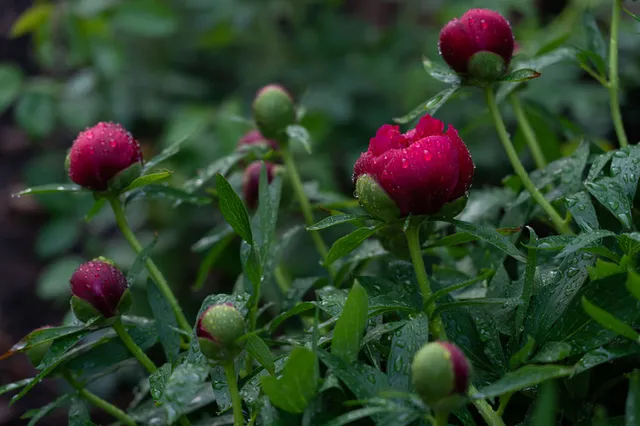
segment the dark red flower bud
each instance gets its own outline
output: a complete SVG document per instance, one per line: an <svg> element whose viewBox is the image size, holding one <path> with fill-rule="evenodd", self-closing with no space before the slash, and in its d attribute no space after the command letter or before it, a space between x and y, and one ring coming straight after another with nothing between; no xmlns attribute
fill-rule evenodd
<svg viewBox="0 0 640 426"><path fill-rule="evenodd" d="M275 84L270 84L258 91L253 103L253 110L254 118L262 135L266 137L275 139L281 137L285 132L287 126L294 123L296 118L296 114L293 99L286 89L279 85Z"/></svg>
<svg viewBox="0 0 640 426"><path fill-rule="evenodd" d="M278 144L275 140L271 140L266 138L261 134L259 130L251 130L244 135L239 141L237 147L240 148L245 146L249 146L257 144L264 144L269 146L272 150L277 151L279 148Z"/></svg>
<svg viewBox="0 0 640 426"><path fill-rule="evenodd" d="M107 122L102 122L80 133L74 142L69 154L69 175L72 181L83 187L98 191L107 190L109 181L118 174L136 163L142 163L142 157L139 144L130 133L118 124Z"/></svg>
<svg viewBox="0 0 640 426"><path fill-rule="evenodd" d="M354 180L359 201L371 215L387 221L410 214L417 215L431 215L439 212L447 204L463 196L470 187L474 173L474 165L467 148L459 136L455 128L451 126L444 132L444 123L428 115L420 119L415 129L402 134L398 126L384 125L378 130L375 137L371 138L368 151L361 154L354 167Z"/></svg>
<svg viewBox="0 0 640 426"><path fill-rule="evenodd" d="M513 54L514 48L514 37L509 22L497 12L485 9L472 9L467 12L459 19L453 19L441 30L439 42L439 50L446 63L455 71L462 74L469 74L473 77L486 79L491 78L496 78L505 73Z"/></svg>
<svg viewBox="0 0 640 426"><path fill-rule="evenodd" d="M263 162L259 161L255 161L248 166L245 170L243 178L243 194L245 202L248 208L253 209L257 207L259 196L259 189L260 175ZM268 183L271 183L274 177L274 164L269 162L264 162L266 169Z"/></svg>
<svg viewBox="0 0 640 426"><path fill-rule="evenodd" d="M424 402L433 407L448 397L457 394L465 394L468 389L471 372L471 367L463 352L453 343L439 341L428 343L419 350L415 356L412 365L412 380L417 393L422 398Z"/></svg>
<svg viewBox="0 0 640 426"><path fill-rule="evenodd" d="M102 259L97 259L85 263L79 266L70 279L72 296L72 307L78 319L85 321L96 316L113 317L125 311L130 305L130 295L127 280L124 274L110 262Z"/></svg>
<svg viewBox="0 0 640 426"><path fill-rule="evenodd" d="M196 328L196 333L202 353L209 358L215 360L231 360L241 352L243 347L242 343L237 341L245 332L245 327L244 320L240 312L230 303L218 305L214 305L210 307L202 314L198 320Z"/></svg>

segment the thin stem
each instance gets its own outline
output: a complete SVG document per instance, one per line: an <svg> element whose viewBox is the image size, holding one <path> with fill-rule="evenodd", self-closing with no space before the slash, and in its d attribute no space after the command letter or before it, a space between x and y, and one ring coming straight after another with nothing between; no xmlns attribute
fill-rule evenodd
<svg viewBox="0 0 640 426"><path fill-rule="evenodd" d="M502 419L485 400L480 399L476 399L472 401L475 407L476 407L488 426L506 426ZM473 385L469 385L469 393L473 394L477 392L477 389Z"/></svg>
<svg viewBox="0 0 640 426"><path fill-rule="evenodd" d="M157 371L157 367L156 366L133 340L127 332L120 318L117 318L112 327L120 338L123 343L128 349L138 360L145 368L149 373L153 373Z"/></svg>
<svg viewBox="0 0 640 426"><path fill-rule="evenodd" d="M506 410L506 409L513 394L512 392L510 392L503 394L500 398L500 402L497 412L496 410L496 414L500 416L501 418Z"/></svg>
<svg viewBox="0 0 640 426"><path fill-rule="evenodd" d="M447 410L436 410L434 413L434 425L437 426L448 426L449 411Z"/></svg>
<svg viewBox="0 0 640 426"><path fill-rule="evenodd" d="M315 222L310 203L305 193L301 179L290 151L286 148L281 150L281 151L286 170L291 179L292 186L301 208L307 226L312 226ZM323 260L326 259L328 251L326 246L320 234L316 231L310 231L311 236L318 252ZM333 270L331 266L328 266L327 269L333 278Z"/></svg>
<svg viewBox="0 0 640 426"><path fill-rule="evenodd" d="M242 403L239 392L238 387L236 374L235 367L232 360L224 364L223 367L224 369L228 387L230 393L232 404L234 419L234 426L244 426L244 418L242 410Z"/></svg>
<svg viewBox="0 0 640 426"><path fill-rule="evenodd" d="M441 317L432 317L434 309L434 304L428 302L432 293L420 247L419 234L419 224L412 224L406 229L405 234L412 262L423 300L423 307L425 312L429 318L429 327L432 334L436 339L446 339Z"/></svg>
<svg viewBox="0 0 640 426"><path fill-rule="evenodd" d="M569 235L573 234L569 226L566 224L558 213L549 202L545 199L543 195L534 185L523 166L510 139L498 108L492 88L488 87L485 90L487 103L491 113L500 140L510 160L514 170L521 180L523 184L537 203L538 203L552 221L557 231L563 234Z"/></svg>
<svg viewBox="0 0 640 426"><path fill-rule="evenodd" d="M170 304L179 325L186 332L191 333L192 329L191 325L187 320L178 302L170 288L167 281L152 259L149 256L146 261L146 266L151 277L158 287L159 290ZM115 216L116 222L123 235L129 244L137 254L141 253L143 248L131 229L126 219L124 209L119 199L114 197L109 200L111 206Z"/></svg>
<svg viewBox="0 0 640 426"><path fill-rule="evenodd" d="M517 120L522 130L537 167L537 168L542 169L548 164L541 148L534 130L531 125L518 97L513 92L510 97Z"/></svg>
<svg viewBox="0 0 640 426"><path fill-rule="evenodd" d="M619 92L620 88L618 64L618 36L620 24L620 18L622 6L622 0L614 0L612 9L610 42L609 57L609 81L610 105L613 123L620 147L625 147L629 145L626 133L625 132L621 114L619 99Z"/></svg>
<svg viewBox="0 0 640 426"><path fill-rule="evenodd" d="M130 426L135 426L136 424L135 420L120 409L112 404L101 398L84 388L84 386L74 378L70 372L65 372L63 375L69 384L77 391L79 396L90 404L103 410L124 424Z"/></svg>

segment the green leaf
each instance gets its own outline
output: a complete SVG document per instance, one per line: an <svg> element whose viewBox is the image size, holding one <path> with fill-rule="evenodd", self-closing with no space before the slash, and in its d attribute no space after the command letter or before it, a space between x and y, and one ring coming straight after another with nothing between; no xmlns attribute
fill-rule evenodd
<svg viewBox="0 0 640 426"><path fill-rule="evenodd" d="M461 81L459 76L448 68L436 63L432 61L426 57L423 57L422 62L424 68L427 73L433 78L444 83L451 85L458 85Z"/></svg>
<svg viewBox="0 0 640 426"><path fill-rule="evenodd" d="M603 177L593 181L588 181L584 183L591 195L595 198L621 222L626 229L630 228L632 223L631 212L631 205L628 197L625 191L615 178Z"/></svg>
<svg viewBox="0 0 640 426"><path fill-rule="evenodd" d="M636 232L630 233L625 233L618 236L618 243L625 254L630 257L633 258L640 253L640 233Z"/></svg>
<svg viewBox="0 0 640 426"><path fill-rule="evenodd" d="M149 279L146 286L147 292L147 299L155 320L159 339L167 359L171 364L177 360L180 349L180 334L177 330L179 329L175 315L170 304L162 294L153 280Z"/></svg>
<svg viewBox="0 0 640 426"><path fill-rule="evenodd" d="M548 426L557 424L556 415L558 400L557 388L554 381L548 381L541 384L533 413L533 419L532 426Z"/></svg>
<svg viewBox="0 0 640 426"><path fill-rule="evenodd" d="M192 246L191 250L195 252L202 252L208 250L217 245L231 235L235 235L233 229L226 223L222 223L214 228Z"/></svg>
<svg viewBox="0 0 640 426"><path fill-rule="evenodd" d="M189 180L185 183L183 189L189 193L193 193L209 182L212 178L218 174L225 175L242 159L248 154L245 153L235 152L227 156L220 158L199 172L197 177Z"/></svg>
<svg viewBox="0 0 640 426"><path fill-rule="evenodd" d="M260 173L259 190L259 201L257 215L259 222L259 236L256 237L257 243L260 248L260 256L263 266L265 270L269 258L273 258L274 252L272 248L274 242L280 202L282 185L282 179L277 175L269 185L267 178L266 166L262 165Z"/></svg>
<svg viewBox="0 0 640 426"><path fill-rule="evenodd" d="M640 274L634 270L630 269L627 276L626 287L629 292L640 302Z"/></svg>
<svg viewBox="0 0 640 426"><path fill-rule="evenodd" d="M630 375L629 382L629 388L626 401L625 414L625 426L637 426L640 422L640 370L636 370Z"/></svg>
<svg viewBox="0 0 640 426"><path fill-rule="evenodd" d="M183 143L191 136L198 131L201 126L195 126L198 128L190 128L188 133L184 134L178 139L174 142L165 148L159 153L152 158L143 165L143 174L155 167L159 164L169 159L180 152Z"/></svg>
<svg viewBox="0 0 640 426"><path fill-rule="evenodd" d="M146 262L147 262L157 242L155 237L147 246L143 248L141 252L137 255L133 263L128 272L127 276L127 280L130 285L136 281L141 274L145 269Z"/></svg>
<svg viewBox="0 0 640 426"><path fill-rule="evenodd" d="M353 410L348 412L335 418L329 422L324 425L327 426L341 426L356 422L358 420L365 419L378 414L388 413L390 411L389 407L385 406L371 406Z"/></svg>
<svg viewBox="0 0 640 426"><path fill-rule="evenodd" d="M334 214L336 215L329 216L321 220L315 224L305 228L309 231L315 231L329 228L338 225L346 223L355 222L353 221L372 219L366 215L340 214Z"/></svg>
<svg viewBox="0 0 640 426"><path fill-rule="evenodd" d="M160 401L164 392L164 390L172 372L172 367L170 363L166 363L149 376L150 391L152 398L156 401Z"/></svg>
<svg viewBox="0 0 640 426"><path fill-rule="evenodd" d="M540 77L542 73L532 69L527 68L523 69L519 69L512 72L508 74L501 78L501 81L510 82L522 82L534 79Z"/></svg>
<svg viewBox="0 0 640 426"><path fill-rule="evenodd" d="M27 378L11 383L10 383L0 386L0 395L19 389L27 385L32 381L35 379L31 378Z"/></svg>
<svg viewBox="0 0 640 426"><path fill-rule="evenodd" d="M461 88L461 86L455 85L443 90L426 101L404 116L392 119L397 123L402 124L406 124L420 116L427 114L433 115Z"/></svg>
<svg viewBox="0 0 640 426"><path fill-rule="evenodd" d="M78 185L74 184L48 184L39 186L28 188L19 192L13 195L16 197L24 196L25 195L44 194L62 192L76 192L87 191Z"/></svg>
<svg viewBox="0 0 640 426"><path fill-rule="evenodd" d="M54 130L56 113L55 108L54 99L50 94L39 91L27 90L18 101L15 107L14 116L16 123L23 129L33 138L41 138L49 134Z"/></svg>
<svg viewBox="0 0 640 426"><path fill-rule="evenodd" d="M403 327L408 321L402 320L388 323L378 324L377 326L369 328L366 333L362 341L362 347L366 346L366 345L380 340L383 336L387 334L395 331Z"/></svg>
<svg viewBox="0 0 640 426"><path fill-rule="evenodd" d="M359 228L335 241L328 253L325 262L325 266L329 266L342 257L350 253L363 243L367 239L375 234L381 228L386 225L382 223L371 227L365 227Z"/></svg>
<svg viewBox="0 0 640 426"><path fill-rule="evenodd" d="M571 375L574 371L573 367L562 366L558 365L527 365L515 371L507 373L506 375L497 381L481 389L476 393L470 396L473 399L484 399L493 398L509 392L514 392L543 383L548 380L564 377Z"/></svg>
<svg viewBox="0 0 640 426"><path fill-rule="evenodd" d="M586 313L598 323L605 328L629 339L640 343L640 335L630 326L621 321L605 310L592 303L584 296L582 299L582 306Z"/></svg>
<svg viewBox="0 0 640 426"><path fill-rule="evenodd" d="M98 198L93 204L89 210L86 214L84 218L85 222L90 222L94 217L100 213L106 204L107 202L106 198Z"/></svg>
<svg viewBox="0 0 640 426"><path fill-rule="evenodd" d="M194 195L184 190L172 187L165 184L149 184L126 194L124 203L127 204L142 199L150 199L167 200L175 202L176 206L184 203L196 205L206 205L212 203L212 198Z"/></svg>
<svg viewBox="0 0 640 426"><path fill-rule="evenodd" d="M52 364L80 341L89 332L84 331L82 332L62 337L54 341L40 363L36 368L39 370L43 370Z"/></svg>
<svg viewBox="0 0 640 426"><path fill-rule="evenodd" d="M78 398L74 398L71 405L69 409L68 426L94 426L94 422L91 422L90 417L89 410L86 403L82 400Z"/></svg>
<svg viewBox="0 0 640 426"><path fill-rule="evenodd" d="M479 276L456 284L450 285L434 292L425 300L424 304L428 305L437 300L449 294L454 291L460 290L470 286L476 283L484 281L489 279L496 273L492 269Z"/></svg>
<svg viewBox="0 0 640 426"><path fill-rule="evenodd" d="M447 221L448 222L453 224L460 230L464 231L485 242L497 248L506 254L522 262L526 262L526 258L511 242L508 238L501 234L496 230L488 226L482 225L477 225L452 219Z"/></svg>
<svg viewBox="0 0 640 426"><path fill-rule="evenodd" d="M167 37L176 32L179 28L179 23L177 19L177 14L165 4L149 0L133 0L119 4L111 18L112 22L119 30L138 36L154 38L161 37Z"/></svg>
<svg viewBox="0 0 640 426"><path fill-rule="evenodd" d="M41 27L49 20L52 13L55 9L55 5L46 3L47 4L37 4L24 11L13 24L10 31L10 37L15 38L20 37L29 33L37 31Z"/></svg>
<svg viewBox="0 0 640 426"><path fill-rule="evenodd" d="M610 363L621 358L640 353L640 347L637 343L626 340L612 343L605 346L594 349L584 354L582 358L575 365L576 370L574 375L576 375L603 364Z"/></svg>
<svg viewBox="0 0 640 426"><path fill-rule="evenodd" d="M331 349L331 353L336 356L340 357L349 362L356 361L360 348L363 335L365 329L368 316L368 298L366 290L356 280L345 303L344 308L338 320L334 329Z"/></svg>
<svg viewBox="0 0 640 426"><path fill-rule="evenodd" d="M167 415L167 424L172 424L185 412L197 394L209 375L209 369L207 365L201 365L184 362L176 367L166 382L160 401Z"/></svg>
<svg viewBox="0 0 640 426"><path fill-rule="evenodd" d="M298 143L302 145L309 154L313 153L312 152L311 143L311 138L309 133L307 129L301 125L293 124L286 127L286 133L289 138L290 142Z"/></svg>
<svg viewBox="0 0 640 426"><path fill-rule="evenodd" d="M245 206L240 198L225 178L220 174L216 174L216 186L218 193L220 210L225 219L239 236L250 245L253 245L253 237L248 213Z"/></svg>
<svg viewBox="0 0 640 426"><path fill-rule="evenodd" d="M524 280L520 297L520 302L516 312L515 329L518 336L519 336L524 327L523 327L527 311L533 295L535 284L535 275L538 262L536 249L530 248L528 252L527 262L524 275ZM532 247L537 245L538 239L537 235L532 227L528 227L530 236L529 243Z"/></svg>
<svg viewBox="0 0 640 426"><path fill-rule="evenodd" d="M235 233L229 227L230 234L210 248L205 258L201 263L198 271L196 279L192 287L192 291L198 291L203 287L205 283L210 270L219 258L224 252L228 245L232 242L235 237Z"/></svg>
<svg viewBox="0 0 640 426"><path fill-rule="evenodd" d="M141 176L132 181L122 192L127 192L148 185L164 180L170 177L173 172L167 170L167 171L156 172Z"/></svg>
<svg viewBox="0 0 640 426"><path fill-rule="evenodd" d="M302 413L314 396L318 385L319 377L317 358L315 354L307 348L301 347L295 347L291 352L291 356L285 365L280 379L270 376L264 376L260 378L261 385L264 392L270 399L273 405L286 411L293 413Z"/></svg>
<svg viewBox="0 0 640 426"><path fill-rule="evenodd" d="M616 234L610 231L604 230L592 230L591 232L583 233L579 235L569 244L556 256L559 258L563 258L575 253L584 248L591 245L596 242L606 237L616 236Z"/></svg>
<svg viewBox="0 0 640 426"><path fill-rule="evenodd" d="M606 44L603 36L594 17L590 12L586 12L583 17L583 24L586 31L587 39L587 46L589 51L595 53L598 59L595 64L598 71L601 76L606 76L606 69L605 62L607 54Z"/></svg>
<svg viewBox="0 0 640 426"><path fill-rule="evenodd" d="M246 351L263 366L271 375L275 375L275 370L274 357L266 343L257 335L257 332L253 332L245 335L240 339L246 342Z"/></svg>
<svg viewBox="0 0 640 426"><path fill-rule="evenodd" d="M388 377L389 385L393 388L399 391L410 391L410 374L411 364L415 355L420 348L428 342L428 317L421 313L409 321L399 330L394 333L388 358L386 372Z"/></svg>
<svg viewBox="0 0 640 426"><path fill-rule="evenodd" d="M587 192L582 191L565 198L565 204L571 215L583 232L590 232L600 228L595 209Z"/></svg>
<svg viewBox="0 0 640 426"><path fill-rule="evenodd" d="M330 372L340 379L355 396L359 400L364 400L378 396L384 391L389 390L388 380L386 375L378 369L359 362L350 363L339 357L334 356L321 349L318 349L318 356L323 363L328 367Z"/></svg>
<svg viewBox="0 0 640 426"><path fill-rule="evenodd" d="M633 202L636 192L638 181L640 177L640 149L636 146L629 146L621 149L613 153L610 170L612 178L616 179L620 185L624 188L631 202Z"/></svg>
<svg viewBox="0 0 640 426"><path fill-rule="evenodd" d="M7 64L2 64L0 67L0 114L4 112L17 98L21 91L23 82L23 75L21 69L13 65Z"/></svg>
<svg viewBox="0 0 640 426"><path fill-rule="evenodd" d="M313 302L301 302L289 310L282 313L274 318L269 325L269 333L273 333L278 327L281 324L287 319L312 309L316 306Z"/></svg>
<svg viewBox="0 0 640 426"><path fill-rule="evenodd" d="M31 419L26 426L31 426L35 425L43 418L49 414L55 409L67 403L67 401L73 396L70 394L66 394L59 397L50 403L40 408L30 410L21 416L21 419Z"/></svg>

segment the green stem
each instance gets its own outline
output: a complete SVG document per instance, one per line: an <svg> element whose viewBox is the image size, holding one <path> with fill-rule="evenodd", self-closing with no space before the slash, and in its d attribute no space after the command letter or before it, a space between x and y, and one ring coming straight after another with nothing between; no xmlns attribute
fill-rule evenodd
<svg viewBox="0 0 640 426"><path fill-rule="evenodd" d="M135 426L136 424L135 420L117 407L101 398L84 388L84 386L73 377L71 373L65 372L63 375L69 384L77 391L79 396L90 404L103 410L127 426Z"/></svg>
<svg viewBox="0 0 640 426"><path fill-rule="evenodd" d="M504 413L513 394L512 392L510 392L503 394L500 398L500 404L497 411L496 410L496 414L502 417Z"/></svg>
<svg viewBox="0 0 640 426"><path fill-rule="evenodd" d="M515 94L511 94L510 98L517 120L524 135L537 167L538 169L542 169L546 166L547 162L543 152L542 151L534 130L531 125L521 104L519 99Z"/></svg>
<svg viewBox="0 0 640 426"><path fill-rule="evenodd" d="M437 426L448 426L449 411L447 410L436 410L434 413L434 425Z"/></svg>
<svg viewBox="0 0 640 426"><path fill-rule="evenodd" d="M619 88L620 90L618 63L618 39L620 23L620 18L622 6L622 0L613 0L609 56L609 81L610 105L613 123L620 147L625 148L629 143L624 128L619 100Z"/></svg>
<svg viewBox="0 0 640 426"><path fill-rule="evenodd" d="M307 226L312 226L315 222L310 203L305 193L301 179L290 151L286 148L281 150L281 151L286 170L291 179L292 186L299 203ZM323 260L326 259L328 251L326 246L321 236L318 231L310 231L311 236L318 252ZM327 269L332 277L334 275L332 267L328 265Z"/></svg>
<svg viewBox="0 0 640 426"><path fill-rule="evenodd" d="M127 332L120 318L117 318L113 325L113 328L123 343L128 349L138 360L145 368L149 373L153 373L157 371L157 367L156 366L133 340Z"/></svg>
<svg viewBox="0 0 640 426"><path fill-rule="evenodd" d="M568 224L566 224L558 213L549 202L545 199L543 195L534 185L523 166L510 139L498 108L492 88L488 87L485 90L487 103L493 119L499 138L516 173L521 180L524 186L529 192L534 199L546 213L551 220L557 231L563 234L569 235L573 234Z"/></svg>
<svg viewBox="0 0 640 426"><path fill-rule="evenodd" d="M430 285L420 247L419 234L419 224L412 224L406 229L405 234L412 262L423 300L424 311L429 316L429 327L431 332L435 339L446 339L442 321L439 316L431 318L435 307L434 303L427 303L432 295L432 291Z"/></svg>
<svg viewBox="0 0 640 426"><path fill-rule="evenodd" d="M186 332L191 333L192 329L191 325L187 320L178 302L170 288L167 281L152 259L149 256L146 261L146 266L151 277L154 281L163 295L170 304L179 325ZM129 244L137 254L141 253L143 248L131 229L126 219L125 213L122 204L118 198L114 197L109 200L111 206L115 216L116 222L123 235Z"/></svg>
<svg viewBox="0 0 640 426"><path fill-rule="evenodd" d="M224 364L223 367L224 369L228 387L230 393L232 404L234 419L234 426L244 426L244 419L242 409L242 402L239 393L235 368L233 361L231 361Z"/></svg>
<svg viewBox="0 0 640 426"><path fill-rule="evenodd" d="M502 419L485 400L480 399L476 399L472 401L474 405L477 409L487 424L489 426L506 426ZM469 393L473 394L477 392L477 389L473 385L469 385Z"/></svg>

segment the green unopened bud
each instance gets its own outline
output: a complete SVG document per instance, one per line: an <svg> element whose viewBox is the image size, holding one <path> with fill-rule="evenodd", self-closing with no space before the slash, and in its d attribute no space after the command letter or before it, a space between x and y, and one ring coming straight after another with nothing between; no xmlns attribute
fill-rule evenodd
<svg viewBox="0 0 640 426"><path fill-rule="evenodd" d="M468 73L471 78L484 82L492 82L500 79L506 73L507 69L504 59L502 57L495 53L487 51L481 51L476 53L470 58L468 68Z"/></svg>
<svg viewBox="0 0 640 426"><path fill-rule="evenodd" d="M466 393L468 388L471 369L470 365L463 352L454 344L447 342L431 342L422 347L415 356L412 365L412 380L416 391L423 401L431 407L436 407L452 396Z"/></svg>
<svg viewBox="0 0 640 426"><path fill-rule="evenodd" d="M282 140L287 127L295 122L296 118L296 114L293 101L289 93L280 85L271 84L262 88L257 94L253 103L253 110L254 118L259 129L263 136L270 139Z"/></svg>
<svg viewBox="0 0 640 426"><path fill-rule="evenodd" d="M391 222L401 217L401 213L399 208L382 187L378 184L374 178L369 175L364 174L359 177L356 182L356 196L360 204L370 215L386 222Z"/></svg>
<svg viewBox="0 0 640 426"><path fill-rule="evenodd" d="M196 332L201 351L207 357L213 360L222 361L229 361L236 357L242 351L244 344L236 341L245 334L245 325L243 317L240 313L232 304L228 304L216 305L210 307L202 314L198 321Z"/></svg>

